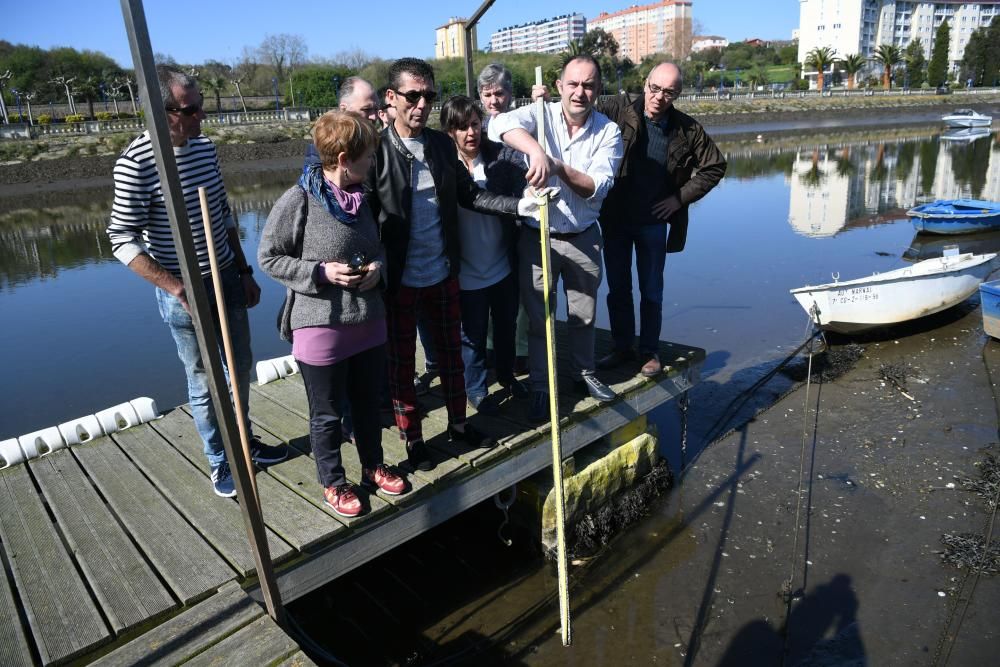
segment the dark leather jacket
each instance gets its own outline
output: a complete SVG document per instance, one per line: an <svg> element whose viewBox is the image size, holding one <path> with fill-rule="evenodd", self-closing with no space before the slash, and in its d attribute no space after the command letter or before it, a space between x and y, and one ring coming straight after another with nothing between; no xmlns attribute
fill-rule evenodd
<svg viewBox="0 0 1000 667"><path fill-rule="evenodd" d="M406 148L391 124L383 130L372 168L364 185L369 203L378 222L387 260L387 293L395 293L399 288L407 254L410 235L412 164L414 157ZM445 253L450 265L450 276L457 276L460 266L457 207L461 206L487 214L515 216L519 197L505 196L479 188L459 160L454 142L444 133L425 127L421 133L425 140L424 155L434 181L445 244Z"/></svg>
<svg viewBox="0 0 1000 667"><path fill-rule="evenodd" d="M727 164L722 154L698 122L672 106L668 112L667 130L669 142L666 168L683 207L669 220L670 228L667 244L667 252L680 252L685 246L688 223L688 206L703 197L718 184L725 174ZM598 101L597 108L618 124L621 131L624 151L614 185L602 205L600 220L602 229L621 223L628 209L626 200L629 182L629 169L635 157L632 151L646 131L644 118L644 98L641 94L634 102L626 94Z"/></svg>

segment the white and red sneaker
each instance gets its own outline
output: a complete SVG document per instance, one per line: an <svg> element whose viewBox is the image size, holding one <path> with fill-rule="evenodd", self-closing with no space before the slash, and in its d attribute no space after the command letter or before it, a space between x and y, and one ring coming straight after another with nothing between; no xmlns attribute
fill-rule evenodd
<svg viewBox="0 0 1000 667"><path fill-rule="evenodd" d="M379 464L374 470L364 469L363 474L362 484L372 490L378 489L389 495L400 495L406 490L406 482L403 477L393 472L389 467L384 464Z"/></svg>
<svg viewBox="0 0 1000 667"><path fill-rule="evenodd" d="M350 484L345 483L338 486L330 486L324 488L324 498L325 504L338 514L345 517L353 517L357 516L362 512L363 506L353 488Z"/></svg>

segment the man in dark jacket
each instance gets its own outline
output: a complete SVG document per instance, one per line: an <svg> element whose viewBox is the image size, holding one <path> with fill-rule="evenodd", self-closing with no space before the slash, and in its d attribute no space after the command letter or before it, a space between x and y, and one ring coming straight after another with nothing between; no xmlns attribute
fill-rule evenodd
<svg viewBox="0 0 1000 667"><path fill-rule="evenodd" d="M633 102L624 94L598 104L598 109L617 123L621 129L624 151L615 182L602 207L600 221L604 239L604 254L609 290L607 301L615 350L597 362L598 368L606 369L636 360L634 308L632 294L632 258L634 249L640 298L640 316L638 358L643 376L654 376L663 369L657 354L662 318L663 277L666 253L682 251L685 243L688 223L688 206L703 197L720 182L726 171L726 160L698 122L673 107L673 101L682 93L681 71L671 62L655 66L644 83L644 94Z"/></svg>
<svg viewBox="0 0 1000 667"><path fill-rule="evenodd" d="M426 470L432 467L423 440L414 384L416 317L421 312L430 326L448 413L448 438L471 447L489 447L495 442L466 423L466 397L461 347L458 273L460 266L457 206L495 215L538 215L535 197L518 198L493 194L478 187L460 161L451 137L426 127L436 95L433 70L426 62L413 58L398 59L390 69L387 102L396 110L395 120L385 129L365 186L381 232L381 237L386 253L388 274L386 296L390 388L397 426L406 444L410 466Z"/></svg>

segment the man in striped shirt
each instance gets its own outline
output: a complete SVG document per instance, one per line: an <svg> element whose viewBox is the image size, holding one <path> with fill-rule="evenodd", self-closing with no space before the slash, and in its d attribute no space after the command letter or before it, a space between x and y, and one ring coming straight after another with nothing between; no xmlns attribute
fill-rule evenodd
<svg viewBox="0 0 1000 667"><path fill-rule="evenodd" d="M115 256L139 276L155 285L160 315L171 331L187 376L189 399L196 427L203 440L215 494L229 498L236 494L214 410L191 316L148 130L134 140L119 157L114 168L115 195L108 232ZM207 243L213 243L218 258L243 410L248 411L250 373L252 358L247 309L258 304L261 293L240 245L237 227L228 203L214 144L201 133L201 121L205 118L202 95L192 77L160 67L157 71L176 162L201 273L210 296L214 293ZM286 447L270 447L251 437L251 449L255 463L271 464L287 457ZM211 223L211 239L206 238L197 188L206 187ZM249 428L249 413L243 415Z"/></svg>

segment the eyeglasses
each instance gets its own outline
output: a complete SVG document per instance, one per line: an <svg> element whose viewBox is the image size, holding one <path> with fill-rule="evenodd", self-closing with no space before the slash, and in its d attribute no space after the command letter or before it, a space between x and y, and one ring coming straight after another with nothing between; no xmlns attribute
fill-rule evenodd
<svg viewBox="0 0 1000 667"><path fill-rule="evenodd" d="M432 90L425 90L421 91L417 90L413 90L404 92L397 89L392 89L394 93L403 97L410 105L417 104L421 96L429 104L433 103L437 97L437 93Z"/></svg>
<svg viewBox="0 0 1000 667"><path fill-rule="evenodd" d="M170 113L179 113L187 117L194 117L201 111L202 107L201 105L189 105L181 108L173 107L166 107L165 110Z"/></svg>
<svg viewBox="0 0 1000 667"><path fill-rule="evenodd" d="M654 84L647 82L648 91L653 95L657 95L662 94L665 99L671 99L669 100L677 99L681 93L680 91L668 88L662 88Z"/></svg>

